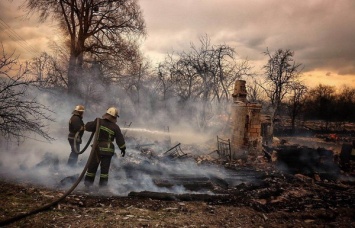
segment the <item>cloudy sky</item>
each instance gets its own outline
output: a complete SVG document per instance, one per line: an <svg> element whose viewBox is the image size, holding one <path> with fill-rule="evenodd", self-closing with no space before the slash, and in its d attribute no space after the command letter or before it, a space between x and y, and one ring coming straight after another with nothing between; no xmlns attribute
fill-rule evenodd
<svg viewBox="0 0 355 228"><path fill-rule="evenodd" d="M298 1L290 0L138 0L144 15L147 27L148 36L142 44L142 50L154 63L163 59L166 54L175 51L188 50L191 42L199 46L199 38L205 35L209 36L213 45L226 44L235 49L239 59L248 59L256 72L262 73L261 67L268 59L262 54L267 48L272 52L278 49L290 49L295 52L294 60L304 66L303 79L310 86L318 85L319 83L338 86L347 85L355 88L355 0L302 0ZM7 49L14 50L24 58L48 49L49 42L60 40L54 25L39 24L34 18L24 20L23 13L17 7L23 0L0 0L0 40Z"/></svg>

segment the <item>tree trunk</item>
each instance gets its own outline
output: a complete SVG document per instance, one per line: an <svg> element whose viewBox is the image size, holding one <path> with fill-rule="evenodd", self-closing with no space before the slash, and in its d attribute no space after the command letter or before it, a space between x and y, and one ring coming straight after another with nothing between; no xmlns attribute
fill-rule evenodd
<svg viewBox="0 0 355 228"><path fill-rule="evenodd" d="M83 57L84 41L78 43L72 47L73 51L71 52L70 57L68 71L68 94L71 95L79 96L80 97L82 93L81 92L79 86L79 79L83 74L82 68L83 62Z"/></svg>
<svg viewBox="0 0 355 228"><path fill-rule="evenodd" d="M76 63L74 55L72 54L70 57L70 59L68 69L68 94L70 95L74 95L76 93L77 89L77 85L76 68Z"/></svg>

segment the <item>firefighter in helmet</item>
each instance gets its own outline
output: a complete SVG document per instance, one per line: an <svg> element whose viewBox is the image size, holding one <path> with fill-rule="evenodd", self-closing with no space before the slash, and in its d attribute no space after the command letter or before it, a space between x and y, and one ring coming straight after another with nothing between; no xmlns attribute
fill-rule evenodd
<svg viewBox="0 0 355 228"><path fill-rule="evenodd" d="M84 128L83 115L85 110L83 105L77 105L72 113L72 115L69 121L69 131L68 140L71 148L71 152L67 163L70 166L75 166L77 162L78 158L78 153L75 152L74 147L74 142L76 145L76 147L79 152L80 150L81 139L82 137L84 132ZM75 140L75 136L79 131L79 135ZM76 141L76 142L73 141L77 140Z"/></svg>
<svg viewBox="0 0 355 228"><path fill-rule="evenodd" d="M102 187L107 186L108 180L108 175L112 156L114 155L115 151L115 147L113 143L115 139L117 145L121 152L122 157L124 157L126 148L125 141L122 133L119 126L116 123L119 116L119 111L114 107L110 107L102 117L90 122L87 122L85 126L85 130L91 132L96 132L96 121L99 121L99 130L97 138L98 141L95 150L95 156L91 160L88 166L88 169L84 181L85 186L90 187L94 182L95 177L99 164L101 172L100 175L99 186Z"/></svg>

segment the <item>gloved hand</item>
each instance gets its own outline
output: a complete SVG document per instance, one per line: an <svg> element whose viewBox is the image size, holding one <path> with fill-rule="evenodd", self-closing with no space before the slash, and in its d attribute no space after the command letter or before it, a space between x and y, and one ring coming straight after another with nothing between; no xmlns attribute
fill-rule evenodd
<svg viewBox="0 0 355 228"><path fill-rule="evenodd" d="M123 158L125 155L125 150L121 150L121 154Z"/></svg>

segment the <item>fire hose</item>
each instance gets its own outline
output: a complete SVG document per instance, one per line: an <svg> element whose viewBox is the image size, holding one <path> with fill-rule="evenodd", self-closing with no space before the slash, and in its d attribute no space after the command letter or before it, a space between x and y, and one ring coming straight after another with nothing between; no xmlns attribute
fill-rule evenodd
<svg viewBox="0 0 355 228"><path fill-rule="evenodd" d="M95 149L97 146L98 139L99 119L97 118L96 128L95 133L95 140L94 140L90 154L86 164L83 170L77 180L70 189L61 196L61 197L54 201L41 207L26 213L20 214L11 218L1 221L0 222L0 227L11 224L12 223L29 216L32 215L36 214L43 211L48 210L55 206L61 201L67 197L77 186L80 182L84 176L88 168L90 162L94 157L95 153ZM88 145L89 144L94 134L93 132L87 144ZM80 151L82 154L87 147L86 145L85 148L81 151Z"/></svg>
<svg viewBox="0 0 355 228"><path fill-rule="evenodd" d="M86 150L90 143L94 135L94 133L92 133L89 139L87 144L85 146L80 152L77 147L77 143L75 142L77 142L79 137L80 131L79 131L75 134L74 139L74 144L73 142L74 146L73 145L74 149L74 152L78 154L81 154Z"/></svg>

